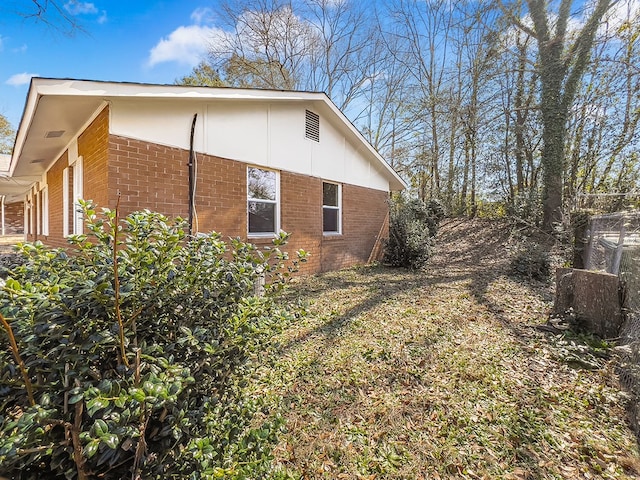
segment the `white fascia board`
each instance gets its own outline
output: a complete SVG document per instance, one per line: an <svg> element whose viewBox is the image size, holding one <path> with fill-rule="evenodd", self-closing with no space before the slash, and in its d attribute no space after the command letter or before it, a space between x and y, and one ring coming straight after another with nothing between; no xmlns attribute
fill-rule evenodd
<svg viewBox="0 0 640 480"><path fill-rule="evenodd" d="M32 78L20 123L18 129L9 167L9 176L13 176L14 171L16 167L18 158L20 157L26 136L32 121L33 115L38 102L39 96L35 82L36 79Z"/></svg>
<svg viewBox="0 0 640 480"><path fill-rule="evenodd" d="M255 100L318 100L325 96L324 93L252 89L244 89L225 87L196 87L177 85L162 85L131 83L109 82L63 79L34 78L32 82L37 83L39 94L48 95L118 97L167 98L185 98L206 100L210 99Z"/></svg>

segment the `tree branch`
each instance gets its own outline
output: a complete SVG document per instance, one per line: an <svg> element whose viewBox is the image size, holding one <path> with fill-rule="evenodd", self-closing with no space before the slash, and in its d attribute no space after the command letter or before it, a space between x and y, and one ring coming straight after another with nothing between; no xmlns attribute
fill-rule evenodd
<svg viewBox="0 0 640 480"><path fill-rule="evenodd" d="M33 388L25 365L20 355L13 331L10 325L2 314L0 314L0 320L8 336L13 355L18 365L21 372L31 407L36 404L33 393Z"/></svg>

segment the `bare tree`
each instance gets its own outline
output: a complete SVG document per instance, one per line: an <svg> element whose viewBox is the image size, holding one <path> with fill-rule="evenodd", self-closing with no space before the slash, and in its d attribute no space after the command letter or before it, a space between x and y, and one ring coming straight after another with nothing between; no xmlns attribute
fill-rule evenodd
<svg viewBox="0 0 640 480"><path fill-rule="evenodd" d="M371 69L372 64L381 64L388 53L382 50L382 39L375 33L378 31L373 8L365 3L345 0L302 0L298 8L314 30L313 44L309 51L307 77L302 83L302 87L306 89L325 92L341 109L346 110L353 101L361 96L372 79L382 73Z"/></svg>
<svg viewBox="0 0 640 480"><path fill-rule="evenodd" d="M71 35L78 31L83 31L83 28L65 6L75 2L64 2L53 0L39 0L21 1L17 2L9 0L4 2L0 7L0 11L5 11L9 13L23 18L27 20L33 20L65 34Z"/></svg>
<svg viewBox="0 0 640 480"><path fill-rule="evenodd" d="M416 164L420 178L420 195L440 197L442 188L440 166L441 162L443 137L446 137L446 118L441 108L449 90L446 84L450 51L449 47L450 31L455 21L453 14L454 5L446 0L438 0L427 2L419 0L397 0L392 4L388 16L395 21L393 35L397 36L398 43L401 47L399 59L409 62L407 66L411 74L411 80L418 95L414 103L416 108L415 114L419 121L419 129L417 140L420 144L416 149Z"/></svg>
<svg viewBox="0 0 640 480"><path fill-rule="evenodd" d="M285 89L300 89L306 61L314 44L314 31L311 25L295 13L291 2L283 0L245 0L223 2L221 17L227 30L223 43L210 51L210 60L215 69L231 75L231 84L242 85L252 84L259 87Z"/></svg>
<svg viewBox="0 0 640 480"><path fill-rule="evenodd" d="M541 85L540 108L543 130L543 143L541 160L543 168L543 228L549 231L562 219L563 201L563 179L565 159L565 142L567 134L567 124L573 104L584 74L588 66L597 31L603 17L616 0L597 0L591 11L587 13L582 27L570 33L569 26L572 15L573 0L561 0L557 12L552 12L548 3L543 0L527 0L528 11L532 21L532 27L528 26L505 7L505 10L519 28L536 39L538 50L538 71Z"/></svg>

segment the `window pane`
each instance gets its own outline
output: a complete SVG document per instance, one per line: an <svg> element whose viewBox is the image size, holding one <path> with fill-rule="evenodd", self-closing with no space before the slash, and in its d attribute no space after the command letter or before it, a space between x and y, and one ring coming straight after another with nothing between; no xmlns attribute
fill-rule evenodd
<svg viewBox="0 0 640 480"><path fill-rule="evenodd" d="M331 206L338 207L338 185L330 183L323 183L323 205L327 206Z"/></svg>
<svg viewBox="0 0 640 480"><path fill-rule="evenodd" d="M338 220L339 210L331 208L323 208L323 232L338 232Z"/></svg>
<svg viewBox="0 0 640 480"><path fill-rule="evenodd" d="M248 198L254 199L271 200L276 201L276 172L263 170L256 168L248 168Z"/></svg>
<svg viewBox="0 0 640 480"><path fill-rule="evenodd" d="M267 203L250 201L248 202L249 224L249 233L275 233L276 214L276 205L272 203Z"/></svg>

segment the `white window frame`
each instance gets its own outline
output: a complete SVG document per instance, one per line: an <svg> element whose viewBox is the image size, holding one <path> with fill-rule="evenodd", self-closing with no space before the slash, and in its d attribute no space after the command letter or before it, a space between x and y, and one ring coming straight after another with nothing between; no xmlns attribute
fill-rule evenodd
<svg viewBox="0 0 640 480"><path fill-rule="evenodd" d="M248 165L246 179L247 183L247 200L246 204L247 212L247 217L246 221L247 229L247 238L259 238L272 237L276 235L280 232L280 173L279 171L261 167ZM275 204L275 231L271 232L250 232L249 227L249 203L251 202ZM249 173L250 169L255 169L275 173L275 200L256 199L249 196Z"/></svg>
<svg viewBox="0 0 640 480"><path fill-rule="evenodd" d="M63 236L66 237L76 234L82 234L84 222L82 211L80 207L79 200L83 198L83 157L79 156L74 162L70 162L68 167L63 170ZM69 219L69 214L70 204L69 206L70 192L73 203L73 216ZM73 181L71 186L69 180L69 172L71 167L73 170Z"/></svg>
<svg viewBox="0 0 640 480"><path fill-rule="evenodd" d="M69 169L67 166L63 171L62 179L63 187L63 236L68 238L69 234Z"/></svg>
<svg viewBox="0 0 640 480"><path fill-rule="evenodd" d="M31 191L26 197L25 201L24 210L24 235L28 235L32 234L31 214L32 204L32 196Z"/></svg>
<svg viewBox="0 0 640 480"><path fill-rule="evenodd" d="M83 213L79 203L79 200L83 199L83 157L79 156L73 166L74 167L73 174L73 195L74 207L73 230L73 234L83 234L84 218Z"/></svg>
<svg viewBox="0 0 640 480"><path fill-rule="evenodd" d="M45 185L41 190L40 195L41 195L41 199L42 233L43 236L49 236L49 204L48 185Z"/></svg>
<svg viewBox="0 0 640 480"><path fill-rule="evenodd" d="M35 220L35 232L37 236L41 235L41 218L42 214L41 209L41 191L37 189L34 193Z"/></svg>
<svg viewBox="0 0 640 480"><path fill-rule="evenodd" d="M326 181L322 181L322 187L323 191L322 208L323 235L331 236L332 235L342 235L342 185L339 183ZM337 210L337 231L324 231L324 209ZM324 202L324 184L330 184L338 186L337 195L337 206L325 205Z"/></svg>

